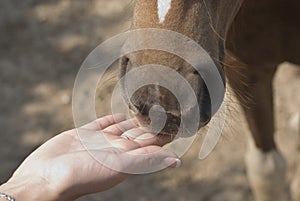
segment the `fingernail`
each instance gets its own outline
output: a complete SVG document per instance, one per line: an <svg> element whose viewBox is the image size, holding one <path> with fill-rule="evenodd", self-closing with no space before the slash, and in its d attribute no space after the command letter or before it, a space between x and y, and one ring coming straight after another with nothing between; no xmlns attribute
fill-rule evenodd
<svg viewBox="0 0 300 201"><path fill-rule="evenodd" d="M165 160L164 158L164 163L168 165L169 167L173 168L177 168L181 166L181 160L177 158L166 158Z"/></svg>
<svg viewBox="0 0 300 201"><path fill-rule="evenodd" d="M175 164L175 168L176 168L180 167L182 163L180 159L176 158L175 162L176 160Z"/></svg>

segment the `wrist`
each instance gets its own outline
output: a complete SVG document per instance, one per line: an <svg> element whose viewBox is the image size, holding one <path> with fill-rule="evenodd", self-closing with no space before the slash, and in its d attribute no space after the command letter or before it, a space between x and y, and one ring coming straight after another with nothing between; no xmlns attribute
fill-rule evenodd
<svg viewBox="0 0 300 201"><path fill-rule="evenodd" d="M2 200L11 201L16 201L15 198L14 198L10 196L0 192L0 201Z"/></svg>
<svg viewBox="0 0 300 201"><path fill-rule="evenodd" d="M44 181L41 179L27 179L21 178L19 179L11 179L7 182L1 185L0 186L0 192L1 192L12 197L17 201L52 201L61 200L63 199L58 199L58 194L54 193L56 191L52 191L46 181ZM4 198L0 198L0 201L8 201Z"/></svg>

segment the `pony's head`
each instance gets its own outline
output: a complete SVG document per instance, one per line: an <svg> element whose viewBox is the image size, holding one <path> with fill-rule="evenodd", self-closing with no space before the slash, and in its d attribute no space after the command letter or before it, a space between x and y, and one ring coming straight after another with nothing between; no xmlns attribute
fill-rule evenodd
<svg viewBox="0 0 300 201"><path fill-rule="evenodd" d="M186 47L182 48L182 43L175 40L169 43L160 38L155 34L150 34L146 32L141 32L136 36L127 41L127 46L136 43L142 43L146 44L155 41L166 46L170 46L169 50L176 50L172 52L154 49L145 49L128 54L122 58L121 65L121 76L123 76L131 70L150 64L167 66L181 75L190 86L194 93L197 101L185 101L186 106L183 112L177 96L185 96L186 89L182 88L181 82L174 81L171 76L163 75L159 68L148 71L140 76L144 76L145 79L150 77L157 79L157 83L148 84L135 91L129 99L129 106L136 116L142 126L149 126L153 120L150 117L152 112L156 113L156 116L163 112L166 116L166 124L160 133L167 134L175 134L177 133L182 115L188 115L195 111L199 111L199 128L207 124L213 115L211 95L206 82L200 72L196 69L187 61L173 52L182 51L185 55L189 51ZM243 0L230 0L226 1L216 0L136 0L131 30L150 28L158 28L177 32L194 41L202 47L209 55L213 60L219 74L225 84L223 65L223 61L225 56L225 40L227 31ZM167 80L172 86L176 85L177 95L169 89L159 84L162 79ZM209 68L209 66L201 66L203 62L201 62L202 57L200 54L198 58L193 58L198 61L201 69ZM130 82L134 84L134 79Z"/></svg>

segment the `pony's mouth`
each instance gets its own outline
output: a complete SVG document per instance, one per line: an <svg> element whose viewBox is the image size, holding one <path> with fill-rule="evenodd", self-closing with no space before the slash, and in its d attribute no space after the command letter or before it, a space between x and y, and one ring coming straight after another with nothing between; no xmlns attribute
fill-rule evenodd
<svg viewBox="0 0 300 201"><path fill-rule="evenodd" d="M173 115L169 113L167 113L160 116L157 114L150 117L149 116L145 116L138 114L135 116L141 126L146 127L152 132L154 133L166 135L175 135L178 133L180 124L180 118Z"/></svg>

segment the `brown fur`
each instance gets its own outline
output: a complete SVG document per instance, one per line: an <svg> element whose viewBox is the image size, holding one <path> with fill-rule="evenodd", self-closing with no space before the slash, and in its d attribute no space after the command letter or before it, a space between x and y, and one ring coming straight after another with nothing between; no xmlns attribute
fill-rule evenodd
<svg viewBox="0 0 300 201"><path fill-rule="evenodd" d="M240 65L245 76L242 82L246 83L246 87L240 87L236 80L237 76L234 76L234 70L229 66L226 71L228 79L236 93L239 94L238 98L242 104L253 136L258 147L265 151L270 151L276 147L273 137L274 131L274 117L273 104L272 81L278 65L284 61L288 61L296 63L300 63L299 46L300 48L300 29L299 22L300 16L299 12L300 6L300 2L296 0L285 1L283 0L265 0L257 1L245 0L240 10L232 24L227 35L226 43L228 51L235 55L236 60L229 59L226 61L232 65ZM244 99L246 94L251 99Z"/></svg>
<svg viewBox="0 0 300 201"><path fill-rule="evenodd" d="M255 144L249 151L247 157L247 167L249 180L256 197L259 201L282 201L281 195L284 188L284 182L285 164L284 159L277 150L274 138L274 118L272 81L278 65L284 61L288 61L300 64L299 50L300 44L300 28L299 24L300 14L300 0L189 0L172 0L171 8L166 17L165 22L160 25L157 12L157 0L136 0L132 29L145 28L160 28L172 30L183 34L191 38L203 47L215 61L221 74L225 74L243 109ZM201 96L205 90L205 86L193 72L191 67L179 58L166 52L144 50L127 56L122 66L123 76L129 63L133 67L145 64L156 63L172 67L189 81L200 101L209 96ZM154 103L159 104L169 111L179 110L175 97L165 90L150 86L138 91L132 101L141 123L149 123L148 114L146 108L150 108ZM293 196L299 200L298 185L293 185ZM200 113L210 106L206 104L199 104ZM167 119L167 124L180 117L174 115ZM154 72L146 76L160 77L158 73ZM164 132L171 134L175 130L169 129ZM156 89L160 93L152 93ZM300 183L298 178L294 184ZM193 75L195 79L190 79Z"/></svg>
<svg viewBox="0 0 300 201"><path fill-rule="evenodd" d="M296 0L244 0L229 0L225 1L213 0L172 0L171 8L166 17L164 23L159 23L156 0L136 0L135 6L132 29L145 28L160 28L172 30L183 34L193 39L203 47L219 65L221 73L221 66L225 64L225 73L228 80L242 105L257 147L266 152L277 149L273 137L274 129L272 81L278 64L284 61L300 63L300 58L298 54L300 30L298 19L300 19L300 2ZM128 56L132 66L155 63L170 66L187 78L192 72L190 66L176 56L164 52L144 50ZM156 99L149 91L154 89L147 88L136 94L135 101L148 102L158 102L168 110L176 110L178 107L170 94L166 99ZM190 85L199 85L199 83L192 80ZM160 89L162 93L167 94L164 90ZM226 58L222 52L226 51ZM157 76L154 72L151 76ZM201 91L203 87L199 86Z"/></svg>

